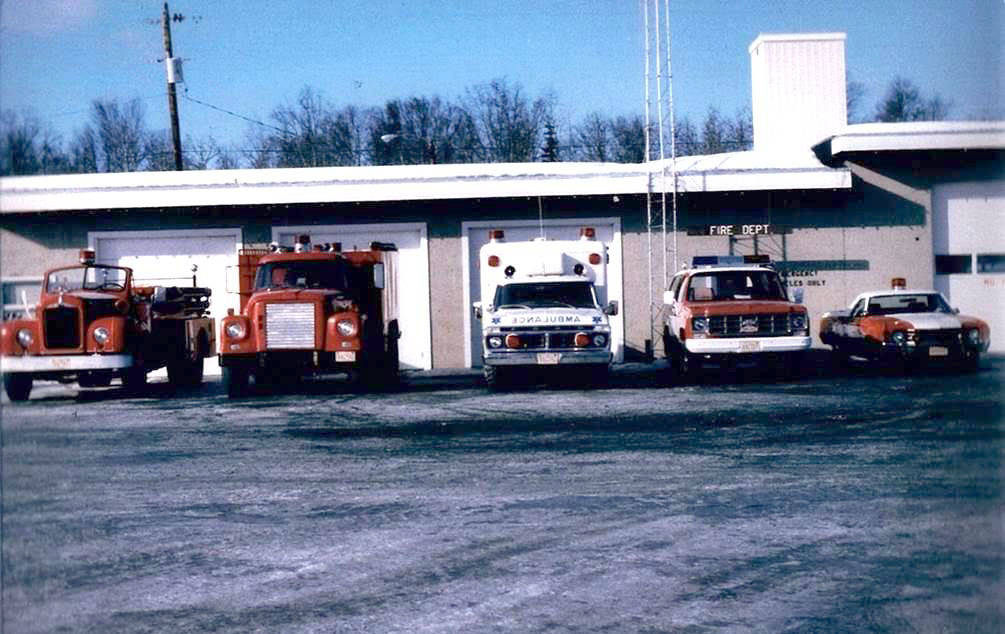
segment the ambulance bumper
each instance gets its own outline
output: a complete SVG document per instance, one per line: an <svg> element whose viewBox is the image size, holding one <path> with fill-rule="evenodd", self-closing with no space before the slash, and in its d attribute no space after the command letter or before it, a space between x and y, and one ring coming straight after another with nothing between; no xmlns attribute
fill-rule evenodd
<svg viewBox="0 0 1005 634"><path fill-rule="evenodd" d="M483 361L486 365L497 366L526 366L530 365L535 366L587 364L595 365L600 364L611 364L612 356L609 350L594 350L550 352L507 352L485 353Z"/></svg>
<svg viewBox="0 0 1005 634"><path fill-rule="evenodd" d="M0 357L0 373L6 374L25 373L72 373L82 371L107 370L114 370L132 367L134 363L133 356L128 354L110 355L82 355L42 355L8 356Z"/></svg>
<svg viewBox="0 0 1005 634"><path fill-rule="evenodd" d="M687 351L693 354L737 354L797 352L810 349L813 340L808 336L787 336L783 337L718 338L696 339L686 339L685 344Z"/></svg>

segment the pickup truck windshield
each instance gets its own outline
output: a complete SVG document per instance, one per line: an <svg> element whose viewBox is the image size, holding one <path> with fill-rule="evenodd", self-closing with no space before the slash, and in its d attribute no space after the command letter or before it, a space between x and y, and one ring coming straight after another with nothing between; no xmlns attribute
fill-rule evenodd
<svg viewBox="0 0 1005 634"><path fill-rule="evenodd" d="M97 265L66 268L52 271L46 277L46 289L48 293L69 292L80 290L111 291L121 291L125 289L128 274L128 270L124 268Z"/></svg>
<svg viewBox="0 0 1005 634"><path fill-rule="evenodd" d="M597 307L592 282L515 283L497 287L494 302L494 306L501 309L514 308L530 308L553 307L576 308L593 308Z"/></svg>
<svg viewBox="0 0 1005 634"><path fill-rule="evenodd" d="M302 288L344 290L353 288L349 276L349 268L342 260L320 260L316 261L301 260L297 261L275 262L260 265L256 275L255 290L291 288Z"/></svg>
<svg viewBox="0 0 1005 634"><path fill-rule="evenodd" d="M690 280L686 298L690 301L770 300L788 300L777 273L769 270L754 270L752 271L712 271L693 275Z"/></svg>

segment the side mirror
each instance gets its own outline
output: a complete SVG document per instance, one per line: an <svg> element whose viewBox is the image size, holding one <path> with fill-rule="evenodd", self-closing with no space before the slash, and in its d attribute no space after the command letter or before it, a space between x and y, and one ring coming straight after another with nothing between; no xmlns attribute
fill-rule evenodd
<svg viewBox="0 0 1005 634"><path fill-rule="evenodd" d="M611 300L605 307L603 311L605 315L612 316L617 316L619 307L617 301Z"/></svg>
<svg viewBox="0 0 1005 634"><path fill-rule="evenodd" d="M960 314L960 309L958 308L953 308L953 314Z"/></svg>
<svg viewBox="0 0 1005 634"><path fill-rule="evenodd" d="M381 289L385 288L385 271L384 264L379 262L374 264L373 273L374 288Z"/></svg>
<svg viewBox="0 0 1005 634"><path fill-rule="evenodd" d="M675 300L673 292L669 290L663 292L663 302L666 306L672 304Z"/></svg>
<svg viewBox="0 0 1005 634"><path fill-rule="evenodd" d="M475 316L478 320L482 319L482 302L478 301L472 304Z"/></svg>

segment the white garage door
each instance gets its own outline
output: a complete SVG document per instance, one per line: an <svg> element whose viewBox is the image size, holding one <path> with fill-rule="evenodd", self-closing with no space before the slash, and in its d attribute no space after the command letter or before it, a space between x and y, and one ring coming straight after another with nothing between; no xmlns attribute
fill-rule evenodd
<svg viewBox="0 0 1005 634"><path fill-rule="evenodd" d="M479 250L488 240L488 230L493 229L504 229L506 242L532 240L542 235L541 221L472 222L462 223L463 248L467 264L465 268L465 329L467 333L467 355L469 367L481 367L481 350L480 323L472 316L471 303L480 300L479 268L478 264ZM609 261L607 270L608 290L608 299L619 302L619 314L611 319L612 335L611 340L616 362L621 363L624 359L623 292L620 219L616 218L593 218L589 219L556 219L543 221L544 236L551 240L577 240L582 227L595 227L597 239L608 246Z"/></svg>
<svg viewBox="0 0 1005 634"><path fill-rule="evenodd" d="M93 232L89 234L89 243L95 251L99 263L125 266L133 269L136 282L141 285L190 286L194 274L198 286L212 289L210 315L216 319L216 327L229 308L239 309L239 295L227 292L227 268L237 265L237 252L241 243L241 229L220 229L216 230L172 230L133 232ZM211 375L220 374L217 359L206 359L205 372ZM150 376L165 376L164 369Z"/></svg>
<svg viewBox="0 0 1005 634"><path fill-rule="evenodd" d="M431 325L429 295L429 281L427 232L425 223L388 223L384 224L345 225L326 225L274 227L272 232L273 240L285 245L293 245L296 235L305 234L310 236L312 243L341 243L343 250L367 249L372 241L395 243L399 253L398 282L399 323L402 334L399 344L400 363L403 368L431 369Z"/></svg>

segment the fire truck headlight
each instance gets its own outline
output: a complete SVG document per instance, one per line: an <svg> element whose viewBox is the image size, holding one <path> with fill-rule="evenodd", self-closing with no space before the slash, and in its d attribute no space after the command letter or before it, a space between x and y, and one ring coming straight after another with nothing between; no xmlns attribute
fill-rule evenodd
<svg viewBox="0 0 1005 634"><path fill-rule="evenodd" d="M697 332L703 333L708 331L708 319L705 317L697 317L692 320L692 331Z"/></svg>
<svg viewBox="0 0 1005 634"><path fill-rule="evenodd" d="M342 336L349 337L355 335L357 331L356 324L350 320L339 320L336 325L338 331Z"/></svg>
<svg viewBox="0 0 1005 634"><path fill-rule="evenodd" d="M602 334L595 334L593 337L593 344L597 347L602 347L606 345L607 341L607 337Z"/></svg>
<svg viewBox="0 0 1005 634"><path fill-rule="evenodd" d="M33 334L30 330L26 329L20 329L17 333L17 340L22 347L26 349L31 346L34 340Z"/></svg>
<svg viewBox="0 0 1005 634"><path fill-rule="evenodd" d="M966 333L966 338L968 342L972 345L977 346L981 344L981 335L979 329L975 328L969 329Z"/></svg>
<svg viewBox="0 0 1005 634"><path fill-rule="evenodd" d="M501 348L503 344L503 338L498 335L495 335L488 337L487 342L489 347L495 349Z"/></svg>
<svg viewBox="0 0 1005 634"><path fill-rule="evenodd" d="M907 338L906 333L902 331L894 331L890 336L890 340L895 344L899 346L906 344Z"/></svg>
<svg viewBox="0 0 1005 634"><path fill-rule="evenodd" d="M100 345L106 344L110 338L109 331L103 327L99 327L94 330L93 335L94 340Z"/></svg>
<svg viewBox="0 0 1005 634"><path fill-rule="evenodd" d="M246 334L245 326L240 322L231 322L226 326L225 331L227 335L230 339L237 340L243 339Z"/></svg>

